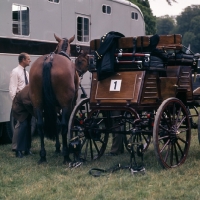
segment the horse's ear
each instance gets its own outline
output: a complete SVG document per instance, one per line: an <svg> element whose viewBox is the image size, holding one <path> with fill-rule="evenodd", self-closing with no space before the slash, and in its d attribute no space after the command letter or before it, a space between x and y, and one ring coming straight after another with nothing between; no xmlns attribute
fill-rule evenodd
<svg viewBox="0 0 200 200"><path fill-rule="evenodd" d="M73 42L75 38L75 35L69 39L69 43Z"/></svg>
<svg viewBox="0 0 200 200"><path fill-rule="evenodd" d="M56 35L55 33L54 36L57 42L60 42L62 39L57 36Z"/></svg>

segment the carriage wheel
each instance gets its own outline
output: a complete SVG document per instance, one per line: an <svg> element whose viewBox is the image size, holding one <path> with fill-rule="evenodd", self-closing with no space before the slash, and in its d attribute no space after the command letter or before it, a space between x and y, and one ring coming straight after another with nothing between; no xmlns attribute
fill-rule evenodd
<svg viewBox="0 0 200 200"><path fill-rule="evenodd" d="M81 139L81 155L80 157L85 160L95 160L101 157L103 154L106 148L108 140L108 134L106 134L106 129L107 117L100 111L90 111L89 103L89 99L87 98L82 100L76 105L76 106L73 111L70 118L69 125L69 138L70 140L77 136Z"/></svg>
<svg viewBox="0 0 200 200"><path fill-rule="evenodd" d="M200 112L198 115L198 138L200 144Z"/></svg>
<svg viewBox="0 0 200 200"><path fill-rule="evenodd" d="M160 163L163 168L173 168L183 164L187 156L189 149L191 137L191 130L189 117L188 112L185 106L181 101L176 98L169 98L162 102L162 103L157 111L155 118L154 126L153 131L153 141L155 153Z"/></svg>
<svg viewBox="0 0 200 200"><path fill-rule="evenodd" d="M149 130L149 128L146 124L147 120L146 118L145 120L143 116L140 116L140 119L138 123L136 122L137 123L132 122L137 118L135 118L136 116L129 117L130 113L127 113L126 111L125 115L126 122L125 124L127 133L128 131L133 132L135 128L136 131L137 129L137 133L133 134L126 134L124 137L124 143L125 147L130 154L131 149L130 148L130 144L137 144L137 143L143 146L143 151L141 152L145 152L148 148L150 144L151 140L152 130L150 135L147 133L144 132Z"/></svg>

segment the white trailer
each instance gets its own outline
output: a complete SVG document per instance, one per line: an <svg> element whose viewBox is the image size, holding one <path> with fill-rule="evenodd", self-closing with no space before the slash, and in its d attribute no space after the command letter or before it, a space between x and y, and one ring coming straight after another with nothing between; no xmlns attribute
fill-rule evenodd
<svg viewBox="0 0 200 200"><path fill-rule="evenodd" d="M125 35L126 37L131 36L145 35L145 26L143 14L139 8L135 5L126 0L8 0L4 0L0 2L0 46L0 89L0 143L10 141L12 135L9 130L9 126L11 105L11 99L9 95L9 84L10 74L13 68L17 66L18 62L18 55L22 52L26 52L30 54L32 62L40 55L47 54L55 50L56 44L54 37L54 33L60 37L67 37L69 38L74 35L76 36L74 41L71 46L71 55L74 60L80 51L89 51L90 40L99 38L109 31L117 31ZM82 85L86 90L86 91L90 89L90 74L88 71L82 81Z"/></svg>

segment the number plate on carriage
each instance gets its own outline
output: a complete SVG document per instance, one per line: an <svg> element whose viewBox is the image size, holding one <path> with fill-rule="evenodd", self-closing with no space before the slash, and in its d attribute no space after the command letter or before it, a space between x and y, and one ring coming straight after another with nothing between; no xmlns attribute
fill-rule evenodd
<svg viewBox="0 0 200 200"><path fill-rule="evenodd" d="M116 104L127 104L127 102L132 103L137 103L139 97L141 85L143 81L144 76L144 72L142 71L126 71L122 72L119 72L112 76L105 79L101 81L98 81L96 72L93 73L92 82L90 101L91 104L95 103L97 105L99 102L101 105Z"/></svg>
<svg viewBox="0 0 200 200"><path fill-rule="evenodd" d="M110 85L110 91L120 91L121 87L121 84L122 80L111 80Z"/></svg>

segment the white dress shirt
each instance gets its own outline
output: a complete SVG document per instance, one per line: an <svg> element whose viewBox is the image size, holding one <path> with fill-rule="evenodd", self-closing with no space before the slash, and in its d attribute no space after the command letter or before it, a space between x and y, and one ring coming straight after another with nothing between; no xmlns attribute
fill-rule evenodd
<svg viewBox="0 0 200 200"><path fill-rule="evenodd" d="M12 70L10 77L9 92L12 100L13 100L16 94L20 91L26 86L25 81L24 71L24 67L23 67L20 65L17 66L17 67ZM29 82L29 74L26 70L26 75Z"/></svg>

